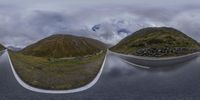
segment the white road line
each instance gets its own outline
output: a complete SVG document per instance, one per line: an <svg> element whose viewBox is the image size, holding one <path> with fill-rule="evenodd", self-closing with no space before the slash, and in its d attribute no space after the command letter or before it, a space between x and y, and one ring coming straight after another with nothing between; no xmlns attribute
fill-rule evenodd
<svg viewBox="0 0 200 100"><path fill-rule="evenodd" d="M131 65L136 66L142 68L149 69L151 68L146 66L135 64L136 63L132 63L126 60L122 59L122 61Z"/></svg>
<svg viewBox="0 0 200 100"><path fill-rule="evenodd" d="M11 68L14 75L19 84L23 87L29 90L36 92L42 93L55 94L62 94L71 93L80 92L86 90L90 88L94 85L96 84L96 83L99 79L102 73L107 57L107 52L106 54L102 65L100 70L97 75L93 80L94 81L92 81L86 85L82 87L74 89L66 90L48 90L36 88L31 86L27 84L23 81L21 79L16 72L14 68L9 55L7 49L6 51L7 57L8 57Z"/></svg>
<svg viewBox="0 0 200 100"><path fill-rule="evenodd" d="M196 56L200 55L200 52L197 52L193 53L180 56L174 57L145 57L132 55L128 55L115 52L109 50L108 52L118 55L127 57L131 57L136 59L147 60L155 61L168 60L172 60L182 58L191 56L196 55L198 55Z"/></svg>
<svg viewBox="0 0 200 100"><path fill-rule="evenodd" d="M181 56L173 57L155 58L157 57L144 57L131 55L127 55L119 53L113 52L109 50L108 49L108 53L111 54L115 55L119 57L125 62L132 65L139 67L148 69L151 68L149 64L149 66L142 63L140 62L139 64L138 60L141 61L143 61L145 63L150 63L150 64L152 63L157 64L155 63L159 64L161 61L165 64L170 63L177 63L175 62L179 63L179 61L180 61L184 62L185 60L194 58L195 57L200 55L200 52L196 52L194 53ZM124 57L128 58L133 60L132 61L128 61L125 59L122 58Z"/></svg>

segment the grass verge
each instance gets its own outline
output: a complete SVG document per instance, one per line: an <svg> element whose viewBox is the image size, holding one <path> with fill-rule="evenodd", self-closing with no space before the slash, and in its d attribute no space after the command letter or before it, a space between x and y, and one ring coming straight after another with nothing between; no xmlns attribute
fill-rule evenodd
<svg viewBox="0 0 200 100"><path fill-rule="evenodd" d="M92 81L95 77L99 71L103 62L105 56L105 52L95 55L84 57L80 57L72 59L60 59L46 58L30 56L24 55L20 53L9 52L10 57L14 67L16 71L22 80L26 83L32 86L44 89L59 90L72 89L80 87L85 85Z"/></svg>

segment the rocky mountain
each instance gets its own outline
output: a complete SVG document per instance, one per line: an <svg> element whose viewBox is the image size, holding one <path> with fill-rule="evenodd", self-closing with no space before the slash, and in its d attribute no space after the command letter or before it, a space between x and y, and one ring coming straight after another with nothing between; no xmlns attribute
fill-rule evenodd
<svg viewBox="0 0 200 100"><path fill-rule="evenodd" d="M117 52L126 54L130 54L140 56L163 57L166 56L174 56L183 55L199 51L200 49L200 45L199 43L188 36L186 35L182 32L173 28L165 27L149 27L137 31L134 33L128 36L122 40L115 46L111 48L111 50Z"/></svg>

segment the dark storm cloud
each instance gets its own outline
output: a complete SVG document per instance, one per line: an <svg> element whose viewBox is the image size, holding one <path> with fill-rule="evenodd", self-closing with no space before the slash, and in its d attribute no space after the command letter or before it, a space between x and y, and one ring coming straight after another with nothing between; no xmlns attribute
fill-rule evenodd
<svg viewBox="0 0 200 100"><path fill-rule="evenodd" d="M190 2L176 0L177 3L174 2L173 5L169 4L165 1L161 2L156 0L148 5L145 2L146 0L143 2L128 0L123 1L119 0L117 3L112 0L108 2L105 0L96 2L87 0L84 2L74 2L77 0L70 2L67 0L58 2L56 1L48 2L44 0L40 2L34 2L30 0L29 2L23 2L16 0L11 2L5 1L0 1L0 21L1 19L0 28L0 42L7 46L10 45L23 47L28 45L50 35L57 33L70 34L89 37L97 39L110 44L114 44L118 42L123 38L137 30L146 27L152 27L167 26L176 28L184 32L188 35L199 41L200 41L200 33L199 35L200 24L199 19L200 21L200 8L197 1ZM100 26L94 31L93 29L96 25Z"/></svg>

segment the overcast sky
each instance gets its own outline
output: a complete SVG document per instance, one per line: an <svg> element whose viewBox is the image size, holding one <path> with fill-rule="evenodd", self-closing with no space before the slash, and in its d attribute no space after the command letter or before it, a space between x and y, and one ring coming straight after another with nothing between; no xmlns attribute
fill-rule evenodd
<svg viewBox="0 0 200 100"><path fill-rule="evenodd" d="M56 33L71 34L75 35L84 36L97 39L110 44L115 44L128 35L139 29L146 27L159 27L163 26L172 27L176 28L190 36L200 42L200 1L196 0L130 0L8 0L0 0L0 43L9 46L24 47L37 41L43 38L51 35Z"/></svg>

